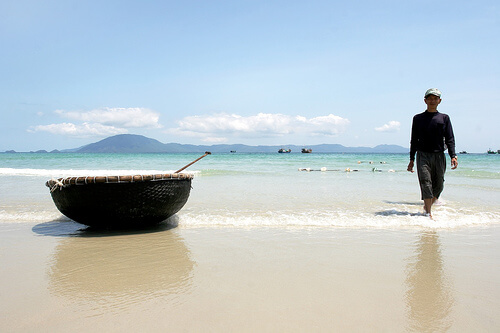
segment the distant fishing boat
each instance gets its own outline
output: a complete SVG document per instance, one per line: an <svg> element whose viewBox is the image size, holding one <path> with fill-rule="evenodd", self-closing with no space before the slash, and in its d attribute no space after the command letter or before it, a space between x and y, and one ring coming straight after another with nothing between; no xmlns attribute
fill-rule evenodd
<svg viewBox="0 0 500 333"><path fill-rule="evenodd" d="M312 149L308 149L304 148L302 149L302 153L312 153Z"/></svg>
<svg viewBox="0 0 500 333"><path fill-rule="evenodd" d="M284 149L282 148L278 150L278 153L291 153L291 149Z"/></svg>
<svg viewBox="0 0 500 333"><path fill-rule="evenodd" d="M69 177L49 180L46 185L50 190L53 201L60 212L72 220L89 226L101 228L121 228L144 227L156 224L176 214L187 202L190 192L193 175L180 172L210 153L206 152L203 156L175 172L170 174L106 176Z"/></svg>
<svg viewBox="0 0 500 333"><path fill-rule="evenodd" d="M490 149L486 152L489 154L496 154L498 153Z"/></svg>
<svg viewBox="0 0 500 333"><path fill-rule="evenodd" d="M466 151L460 151L459 154L468 154L468 152Z"/></svg>

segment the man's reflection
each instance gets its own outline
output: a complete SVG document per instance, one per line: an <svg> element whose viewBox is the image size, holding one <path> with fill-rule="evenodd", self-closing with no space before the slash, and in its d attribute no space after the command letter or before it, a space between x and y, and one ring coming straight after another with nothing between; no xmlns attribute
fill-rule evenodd
<svg viewBox="0 0 500 333"><path fill-rule="evenodd" d="M416 245L415 252L415 256L411 257L407 266L407 276L406 283L407 287L406 298L409 314L409 326L412 331L426 332L431 331L445 331L450 328L451 324L449 317L450 312L453 305L453 301L443 269L443 264L438 236L434 231L422 233Z"/></svg>

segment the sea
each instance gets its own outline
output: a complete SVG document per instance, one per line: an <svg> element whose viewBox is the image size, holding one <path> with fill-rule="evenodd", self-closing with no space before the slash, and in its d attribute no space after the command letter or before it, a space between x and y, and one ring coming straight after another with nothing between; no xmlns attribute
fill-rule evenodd
<svg viewBox="0 0 500 333"><path fill-rule="evenodd" d="M290 153L228 153L210 154L184 170L194 175L190 197L184 208L172 218L179 228L251 228L255 227L286 228L461 228L490 226L500 223L500 155L484 154L459 154L459 168L451 171L449 156L444 191L433 209L433 220L424 215L417 175L407 171L408 155L404 154ZM169 154L13 153L0 153L0 224L28 223L37 224L56 221L72 221L59 212L52 201L49 188L44 184L48 179L72 176L93 176L168 173L181 168L203 155L193 153Z"/></svg>

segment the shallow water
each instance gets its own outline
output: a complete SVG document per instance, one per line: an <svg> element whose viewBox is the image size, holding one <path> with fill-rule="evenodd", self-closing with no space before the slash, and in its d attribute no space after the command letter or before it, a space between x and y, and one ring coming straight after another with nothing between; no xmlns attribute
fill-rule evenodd
<svg viewBox="0 0 500 333"><path fill-rule="evenodd" d="M178 215L181 227L221 226L266 226L289 227L321 226L402 228L420 226L439 228L451 228L475 225L500 224L500 156L481 154L461 155L458 170L447 169L445 189L433 212L435 222L423 216L417 176L406 171L408 156L403 154L210 154L186 170L195 174L190 199ZM0 154L0 185L3 190L0 195L0 222L10 223L24 221L39 222L64 219L54 206L44 182L49 179L75 175L145 174L171 172L197 158L198 154Z"/></svg>

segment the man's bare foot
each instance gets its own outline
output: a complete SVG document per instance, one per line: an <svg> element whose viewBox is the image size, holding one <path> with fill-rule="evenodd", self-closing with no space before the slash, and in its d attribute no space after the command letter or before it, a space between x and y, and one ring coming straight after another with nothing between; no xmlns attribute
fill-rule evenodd
<svg viewBox="0 0 500 333"><path fill-rule="evenodd" d="M424 199L424 210L425 214L429 216L432 220L431 208L434 203L437 199L437 198L433 197L435 198L428 199Z"/></svg>

